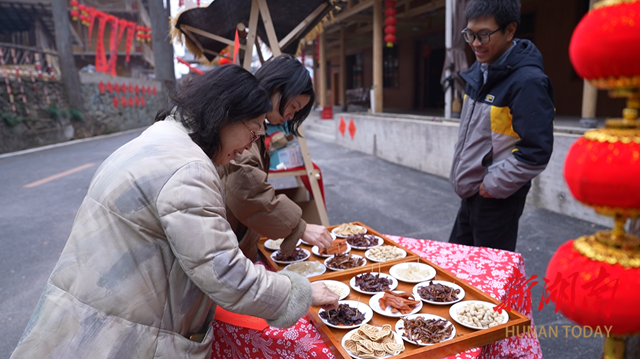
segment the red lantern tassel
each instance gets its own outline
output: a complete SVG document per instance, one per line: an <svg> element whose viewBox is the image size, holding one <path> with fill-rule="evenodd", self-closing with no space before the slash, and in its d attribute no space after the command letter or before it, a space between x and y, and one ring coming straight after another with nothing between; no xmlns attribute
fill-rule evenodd
<svg viewBox="0 0 640 359"><path fill-rule="evenodd" d="M98 26L98 35L96 47L96 60L95 65L96 71L101 72L107 72L107 63L105 51L104 46L104 32L106 24L107 19L105 14L100 12L96 15L99 17Z"/></svg>

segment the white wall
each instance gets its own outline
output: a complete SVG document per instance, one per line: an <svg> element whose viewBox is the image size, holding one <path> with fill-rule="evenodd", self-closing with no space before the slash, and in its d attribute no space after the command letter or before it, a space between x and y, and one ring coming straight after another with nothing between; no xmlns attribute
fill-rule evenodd
<svg viewBox="0 0 640 359"><path fill-rule="evenodd" d="M345 147L373 155L388 161L436 175L448 178L458 131L458 123L454 121L447 121L440 118L425 118L415 119L390 115L369 115L345 113L334 113L336 143ZM581 136L556 132L554 136L554 150L549 164L544 172L533 180L532 187L527 198L527 202L541 208L587 221L610 227L613 223L611 218L597 215L594 210L576 201L571 194L564 180L563 174L564 160L570 145ZM347 127L352 119L356 129L353 140ZM347 125L343 135L338 128L342 117Z"/></svg>

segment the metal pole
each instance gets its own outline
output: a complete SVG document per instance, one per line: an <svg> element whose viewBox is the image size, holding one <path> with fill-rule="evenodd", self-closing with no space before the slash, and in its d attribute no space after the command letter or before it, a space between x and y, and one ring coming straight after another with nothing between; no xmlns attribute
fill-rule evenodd
<svg viewBox="0 0 640 359"><path fill-rule="evenodd" d="M582 109L581 114L580 125L583 127L593 128L597 127L596 113L597 99L597 89L593 86L586 80L584 80L583 88L582 103ZM590 0L589 5L589 12L592 8L596 0Z"/></svg>

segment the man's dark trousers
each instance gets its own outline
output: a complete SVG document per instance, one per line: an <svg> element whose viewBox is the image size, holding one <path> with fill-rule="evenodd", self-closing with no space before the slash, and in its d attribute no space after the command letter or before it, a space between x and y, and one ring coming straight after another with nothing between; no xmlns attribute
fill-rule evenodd
<svg viewBox="0 0 640 359"><path fill-rule="evenodd" d="M461 200L461 205L456 218L449 242L473 246L480 246L515 251L517 239L519 217L522 215L529 187L528 186L519 190L511 196L504 199L486 198L477 194Z"/></svg>

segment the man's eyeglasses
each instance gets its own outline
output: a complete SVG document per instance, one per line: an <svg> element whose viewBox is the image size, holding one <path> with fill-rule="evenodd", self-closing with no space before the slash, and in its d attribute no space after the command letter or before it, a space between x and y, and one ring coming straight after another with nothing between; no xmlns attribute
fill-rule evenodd
<svg viewBox="0 0 640 359"><path fill-rule="evenodd" d="M249 143L248 143L246 147L249 147L261 137L252 130L242 121L242 123L247 129L250 133L251 135L251 139Z"/></svg>
<svg viewBox="0 0 640 359"><path fill-rule="evenodd" d="M481 44L486 44L490 42L490 36L498 31L502 30L503 28L501 27L491 32L483 32L475 33L466 28L461 32L465 41L468 43L472 43L475 41L476 37Z"/></svg>

